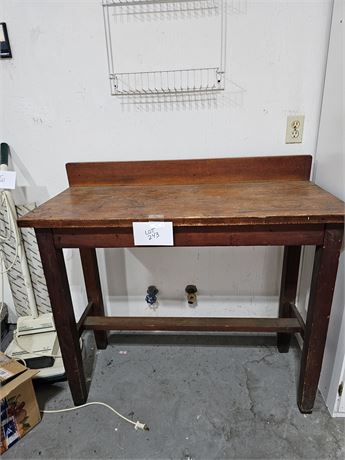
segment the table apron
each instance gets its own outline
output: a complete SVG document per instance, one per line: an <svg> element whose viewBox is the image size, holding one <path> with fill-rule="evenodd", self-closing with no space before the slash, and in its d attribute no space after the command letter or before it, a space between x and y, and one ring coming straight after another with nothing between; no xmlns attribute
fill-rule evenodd
<svg viewBox="0 0 345 460"><path fill-rule="evenodd" d="M174 227L174 246L180 247L217 246L245 246L316 245L323 245L324 233L324 224L316 225L268 225L242 226ZM53 229L54 244L56 248L129 248L134 247L133 233L131 228L87 228L81 229L72 228L68 229Z"/></svg>

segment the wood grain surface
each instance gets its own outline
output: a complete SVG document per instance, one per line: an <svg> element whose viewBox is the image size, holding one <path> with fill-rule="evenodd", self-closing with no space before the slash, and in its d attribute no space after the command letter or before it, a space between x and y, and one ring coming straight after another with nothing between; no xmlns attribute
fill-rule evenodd
<svg viewBox="0 0 345 460"><path fill-rule="evenodd" d="M345 211L343 202L309 181L311 156L294 156L140 162L76 163L67 165L70 188L18 220L20 227L35 227L66 371L75 404L86 402L87 394L79 343L79 334L84 329L95 329L99 347L106 346L104 330L228 331L279 332L279 351L286 351L289 344L289 335L298 332L304 335L298 402L301 412L311 412L314 403L321 366L342 238ZM290 247L285 253L280 302L280 318L227 318L105 317L95 251L94 247L129 247L133 246L132 221L164 220L173 222L175 245L269 245L282 244ZM62 247L80 247L89 302L88 310L76 325ZM317 244L306 325L292 305L296 292L300 247L304 244Z"/></svg>
<svg viewBox="0 0 345 460"><path fill-rule="evenodd" d="M325 225L321 224L269 225L262 225L204 226L188 227L174 226L174 246L183 247L218 246L251 246L312 245L319 245L323 243ZM60 228L53 229L55 248L128 248L135 247L132 228L90 228Z"/></svg>
<svg viewBox="0 0 345 460"><path fill-rule="evenodd" d="M290 156L274 156L204 159L174 160L115 162L96 162L70 163L66 165L67 172L70 186L130 185L164 185L183 184L187 185L198 184L226 183L239 181L286 180L309 180L312 159L311 155L292 155Z"/></svg>
<svg viewBox="0 0 345 460"><path fill-rule="evenodd" d="M246 317L240 318L215 317L217 318L203 317L150 317L117 317L87 316L82 326L84 329L101 330L110 330L151 331L206 331L261 332L278 332L291 333L300 332L302 328L296 318L250 318Z"/></svg>
<svg viewBox="0 0 345 460"><path fill-rule="evenodd" d="M336 279L339 260L343 237L343 228L329 225L326 228L324 241L322 245L316 247L310 291L301 361L300 376L298 388L298 405L302 413L309 413L312 411L317 391L327 334L332 305L333 296Z"/></svg>
<svg viewBox="0 0 345 460"><path fill-rule="evenodd" d="M172 221L175 226L237 225L313 223L342 223L345 214L343 202L307 180L292 180L284 181L276 180L257 182L239 182L224 184L168 185L71 187L46 203L19 219L19 226L24 227L49 228L98 227L131 227L133 221L142 221L159 220Z"/></svg>

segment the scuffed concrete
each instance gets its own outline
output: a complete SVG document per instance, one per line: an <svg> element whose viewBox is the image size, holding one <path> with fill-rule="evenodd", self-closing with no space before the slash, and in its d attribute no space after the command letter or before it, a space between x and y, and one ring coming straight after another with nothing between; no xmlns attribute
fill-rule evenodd
<svg viewBox="0 0 345 460"><path fill-rule="evenodd" d="M78 459L92 458L109 459L256 459L341 459L345 458L344 441L344 420L331 418L319 394L312 415L301 415L296 404L296 390L300 351L294 346L288 354L279 354L274 345L274 337L229 336L113 335L110 346L105 351L97 352L88 401L102 401L112 405L129 418L147 423L150 427L150 432L138 432L103 407L90 407L63 414L46 415L36 428L5 454L5 458ZM46 408L70 407L72 403L66 382L38 387L39 403ZM89 375L93 366L91 346L86 361Z"/></svg>

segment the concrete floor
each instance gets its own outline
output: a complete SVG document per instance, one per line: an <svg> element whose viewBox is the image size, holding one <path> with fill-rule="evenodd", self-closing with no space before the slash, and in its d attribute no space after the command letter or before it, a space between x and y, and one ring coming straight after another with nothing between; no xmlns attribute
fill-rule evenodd
<svg viewBox="0 0 345 460"><path fill-rule="evenodd" d="M4 459L34 459L182 459L341 459L345 458L344 441L344 420L331 418L319 394L312 415L301 415L296 404L296 389L300 352L295 345L288 354L278 354L274 337L228 336L195 336L157 335L144 336L112 335L110 345L105 351L97 352L93 360L94 346L92 337L85 338L91 343L86 361L88 374L92 373L89 401L104 401L134 420L138 419L151 427L149 432L136 431L105 408L89 407L62 414L46 414L39 425L6 453ZM40 406L47 409L71 407L72 403L67 382L40 386L37 390Z"/></svg>

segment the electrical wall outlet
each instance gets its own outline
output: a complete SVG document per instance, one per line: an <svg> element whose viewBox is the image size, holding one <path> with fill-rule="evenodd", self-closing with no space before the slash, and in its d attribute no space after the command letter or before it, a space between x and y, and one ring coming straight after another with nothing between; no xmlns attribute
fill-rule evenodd
<svg viewBox="0 0 345 460"><path fill-rule="evenodd" d="M304 115L292 115L287 117L286 140L285 142L288 144L291 143L302 143L303 138L304 120Z"/></svg>

